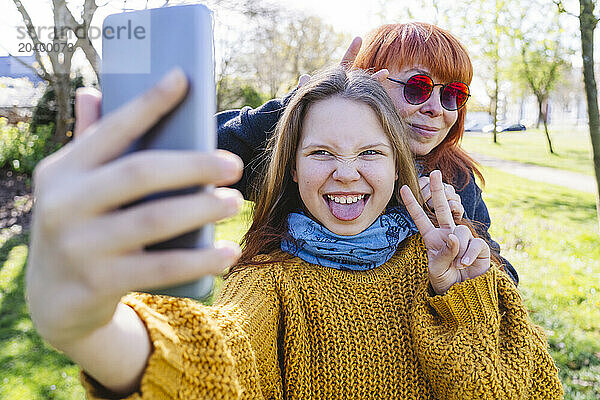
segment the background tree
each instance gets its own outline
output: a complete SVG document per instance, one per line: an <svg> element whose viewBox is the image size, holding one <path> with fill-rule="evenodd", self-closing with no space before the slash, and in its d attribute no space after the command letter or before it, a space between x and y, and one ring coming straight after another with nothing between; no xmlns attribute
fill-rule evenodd
<svg viewBox="0 0 600 400"><path fill-rule="evenodd" d="M487 72L491 79L486 79L486 89L491 102L489 107L493 125L492 132L492 137L493 143L497 143L498 112L500 89L501 60L500 55L501 37L503 32L503 28L500 24L500 14L503 3L502 0L495 0L491 1L483 1L478 5L485 8L490 7L492 12L488 14L481 13L476 24L478 26L487 26L487 34L480 36L480 42L483 48L482 55L486 62ZM486 17L491 20L486 22L482 21Z"/></svg>
<svg viewBox="0 0 600 400"><path fill-rule="evenodd" d="M455 19L462 22L462 26L458 28L449 27L450 31L455 32L459 28L462 32L461 39L465 41L465 45L469 48L475 68L475 73L483 79L489 100L489 112L492 118L492 142L497 144L497 134L499 123L503 116L502 108L505 102L503 92L508 81L506 77L510 62L515 50L511 45L512 36L517 20L514 14L519 8L515 0L475 0L471 2L466 2L456 6L460 11L460 16Z"/></svg>
<svg viewBox="0 0 600 400"><path fill-rule="evenodd" d="M594 43L593 39L594 31L598 23L598 19L594 14L595 2L592 0L579 0L581 5L579 18L581 34L584 81L588 106L589 128L593 151L593 155L597 187L597 206L598 220L600 225L600 115L598 107L597 92L597 87L594 72L594 58L593 47Z"/></svg>
<svg viewBox="0 0 600 400"><path fill-rule="evenodd" d="M235 79L238 85L244 82L255 89L262 96L269 98L283 96L296 86L299 77L306 73L310 74L326 65L337 63L350 42L350 37L335 31L331 25L325 23L321 18L296 12L292 13L284 10L280 10L251 24L244 31L239 31L239 36L233 41L244 45L228 53L222 64L221 86L223 99L226 92L230 93L236 89L225 90Z"/></svg>
<svg viewBox="0 0 600 400"><path fill-rule="evenodd" d="M538 120L542 120L547 141L549 152L554 154L551 140L548 129L548 101L551 92L561 77L562 69L566 67L568 63L562 56L559 42L547 40L543 40L540 42L536 42L525 41L521 49L521 62L519 65L522 72L522 77L525 79L536 98L538 105Z"/></svg>
<svg viewBox="0 0 600 400"><path fill-rule="evenodd" d="M594 0L579 0L580 7L580 11L579 15L567 11L562 1L555 0L555 4L557 5L560 12L567 13L576 16L579 20L582 49L584 84L587 102L589 130L592 145L593 159L597 186L596 201L596 206L599 224L600 226L600 114L598 106L598 93L594 70L594 32L600 19L594 14L596 3Z"/></svg>
<svg viewBox="0 0 600 400"><path fill-rule="evenodd" d="M550 95L561 80L569 65L566 57L569 52L561 42L562 31L557 11L554 16L546 14L542 17L532 17L528 15L527 10L522 10L519 22L519 27L512 32L514 47L520 50L520 54L514 58L510 73L511 79L517 86L526 86L537 99L538 111L537 127L542 122L549 152L554 155L554 150L548 129L549 103ZM532 7L543 7L542 3L534 0Z"/></svg>
<svg viewBox="0 0 600 400"><path fill-rule="evenodd" d="M73 123L71 100L73 96L71 85L71 75L72 57L77 49L81 49L84 53L96 75L99 71L99 57L89 38L88 31L94 14L98 8L94 0L85 0L77 20L70 10L65 0L52 0L53 26L54 30L51 36L51 42L45 41L39 37L28 12L20 0L12 0L15 6L21 15L29 36L32 42L34 54L37 61L37 68L26 64L51 86L54 92L56 107L56 118L53 139L56 143L64 143L69 140L70 134L69 125ZM76 39L74 44L69 38L69 31ZM45 59L49 60L50 66L46 64Z"/></svg>

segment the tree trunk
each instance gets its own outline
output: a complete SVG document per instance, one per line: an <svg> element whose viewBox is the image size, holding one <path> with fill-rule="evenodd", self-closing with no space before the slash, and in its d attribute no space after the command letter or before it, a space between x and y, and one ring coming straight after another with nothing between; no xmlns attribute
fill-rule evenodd
<svg viewBox="0 0 600 400"><path fill-rule="evenodd" d="M536 125L536 129L539 129L540 122L544 121L543 120L543 101L538 97L537 99L536 97L538 104L538 116Z"/></svg>
<svg viewBox="0 0 600 400"><path fill-rule="evenodd" d="M555 154L553 150L552 144L548 129L547 124L546 117L544 117L543 120L544 127L545 133L547 140L549 151L551 154Z"/></svg>
<svg viewBox="0 0 600 400"><path fill-rule="evenodd" d="M54 136L54 142L64 144L68 142L72 136L69 131L69 126L73 121L71 102L71 86L70 82L71 66L72 57L76 47L69 48L68 43L67 33L64 27L68 26L70 20L73 18L65 3L58 0L54 0L54 25L57 29L58 33L53 39L54 47L47 53L52 63L54 78L52 82L55 90L57 112Z"/></svg>
<svg viewBox="0 0 600 400"><path fill-rule="evenodd" d="M546 100L547 99L537 98L538 104L538 108L539 112L538 117L538 121L541 120L543 124L546 137L549 150L550 154L554 154L554 153L551 140L548 129L547 122L548 113L547 112L547 106L546 108L546 112L544 112L544 104Z"/></svg>
<svg viewBox="0 0 600 400"><path fill-rule="evenodd" d="M494 87L493 110L493 143L497 144L497 138L498 106L498 96L499 88L498 77L497 73L495 73L494 82Z"/></svg>
<svg viewBox="0 0 600 400"><path fill-rule="evenodd" d="M494 57L493 61L494 75L494 96L493 119L493 143L497 145L497 134L498 112L499 88L499 59L500 61L499 52L499 42L500 38L499 21L499 7L498 0L495 1L494 26L495 39L494 42Z"/></svg>
<svg viewBox="0 0 600 400"><path fill-rule="evenodd" d="M525 98L523 95L520 99L519 114L519 121L517 122L521 123L524 119L525 115Z"/></svg>
<svg viewBox="0 0 600 400"><path fill-rule="evenodd" d="M582 44L582 51L584 80L588 110L589 128L592 144L594 165L597 187L596 197L598 220L600 225L600 117L597 99L597 88L594 73L593 36L597 24L597 20L594 16L594 0L580 0L581 11L579 19Z"/></svg>
<svg viewBox="0 0 600 400"><path fill-rule="evenodd" d="M54 88L55 89L57 112L54 138L55 142L62 144L68 143L72 135L69 131L70 124L73 122L72 109L70 101L71 99L71 90L70 75L61 74L56 76Z"/></svg>

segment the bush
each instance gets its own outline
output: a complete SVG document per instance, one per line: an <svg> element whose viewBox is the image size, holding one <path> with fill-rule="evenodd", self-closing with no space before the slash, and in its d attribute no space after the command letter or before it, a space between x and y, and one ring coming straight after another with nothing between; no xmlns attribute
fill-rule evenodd
<svg viewBox="0 0 600 400"><path fill-rule="evenodd" d="M31 132L29 124L20 122L16 125L10 125L6 118L0 118L0 169L11 169L16 172L25 173L30 175L38 162L49 154L57 150L59 146L52 142L52 138L53 124L37 126L35 132Z"/></svg>
<svg viewBox="0 0 600 400"><path fill-rule="evenodd" d="M33 112L30 129L35 132L37 132L38 127L53 124L57 117L57 109L55 92L52 85L48 85L45 92L38 102ZM84 86L82 76L77 76L71 80L71 87L70 102L72 109L72 115L74 115L75 91L78 88ZM54 130L53 125L52 126L52 133ZM73 126L68 129L72 130Z"/></svg>
<svg viewBox="0 0 600 400"><path fill-rule="evenodd" d="M256 108L263 104L268 98L255 89L252 85L244 85L239 88L239 96L241 101L244 106L249 106L253 108Z"/></svg>
<svg viewBox="0 0 600 400"><path fill-rule="evenodd" d="M259 92L253 85L237 78L233 79L229 77L225 76L217 83L217 110L218 112L231 109L236 109L248 106L254 108L258 107L268 100L270 98L263 93Z"/></svg>

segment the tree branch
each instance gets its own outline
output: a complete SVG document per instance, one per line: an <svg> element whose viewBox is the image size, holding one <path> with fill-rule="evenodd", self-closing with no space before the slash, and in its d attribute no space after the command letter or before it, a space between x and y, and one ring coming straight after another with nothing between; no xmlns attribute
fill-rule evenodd
<svg viewBox="0 0 600 400"><path fill-rule="evenodd" d="M558 8L559 13L563 13L574 17L579 18L579 15L577 15L571 12L567 11L562 1L563 0L553 0L553 2Z"/></svg>
<svg viewBox="0 0 600 400"><path fill-rule="evenodd" d="M579 18L579 15L576 15L568 11L567 10L562 2L562 0L555 0L551 1L558 7L558 12L562 14L566 14L571 16L574 17Z"/></svg>
<svg viewBox="0 0 600 400"><path fill-rule="evenodd" d="M80 47L86 56L87 59L95 73L98 80L100 75L99 62L100 57L88 38L84 39L78 39L74 47Z"/></svg>
<svg viewBox="0 0 600 400"><path fill-rule="evenodd" d="M95 2L95 0L85 0L82 15L82 19L83 21L79 28L84 30L85 34L85 40L79 37L76 46L79 44L79 46L84 52L84 53L96 75L97 79L99 78L99 62L100 58L89 37L88 32L93 17L98 7Z"/></svg>
<svg viewBox="0 0 600 400"><path fill-rule="evenodd" d="M74 17L71 12L68 8L65 0L53 0L55 14L59 8L62 12L60 13L62 17L62 26L68 28L74 32L79 25L79 24Z"/></svg>
<svg viewBox="0 0 600 400"><path fill-rule="evenodd" d="M82 15L83 23L89 25L98 6L96 4L95 0L85 0Z"/></svg>
<svg viewBox="0 0 600 400"><path fill-rule="evenodd" d="M41 43L33 25L33 23L27 11L22 4L20 0L13 0L13 2L17 8L21 15L23 19L27 29L28 34L35 46L42 49ZM43 63L39 52L34 50L33 52L35 57L43 72L42 78L50 82L50 78L51 76Z"/></svg>
<svg viewBox="0 0 600 400"><path fill-rule="evenodd" d="M44 72L40 73L34 66L29 64L24 61L19 57L9 53L9 56L13 58L23 65L24 66L30 69L34 72L35 72L37 76L46 81L49 82L51 81L52 77Z"/></svg>
<svg viewBox="0 0 600 400"><path fill-rule="evenodd" d="M553 0L553 2L558 8L559 13L567 14L568 15L573 17L580 18L581 15L578 15L574 13L567 11L562 1L563 0ZM600 18L594 18L596 25L599 21L600 23Z"/></svg>

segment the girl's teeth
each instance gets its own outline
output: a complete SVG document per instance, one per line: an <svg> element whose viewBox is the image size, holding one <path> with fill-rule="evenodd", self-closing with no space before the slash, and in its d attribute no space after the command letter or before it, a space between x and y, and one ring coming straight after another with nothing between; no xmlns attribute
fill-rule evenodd
<svg viewBox="0 0 600 400"><path fill-rule="evenodd" d="M329 195L327 196L330 200L340 204L349 204L354 203L364 198L364 194L356 196L348 196L340 197Z"/></svg>

